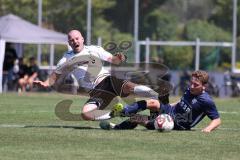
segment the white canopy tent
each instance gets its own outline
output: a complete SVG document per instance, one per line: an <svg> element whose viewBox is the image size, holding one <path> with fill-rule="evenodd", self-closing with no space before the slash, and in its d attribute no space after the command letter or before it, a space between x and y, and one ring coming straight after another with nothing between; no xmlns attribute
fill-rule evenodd
<svg viewBox="0 0 240 160"><path fill-rule="evenodd" d="M52 49L54 44L62 44L67 45L67 36L68 35L57 32L42 28L23 19L17 16L10 14L0 17L0 76L0 93L2 93L2 84L3 70L3 66L5 50L6 42L17 43L40 44L51 44ZM49 56L53 58L53 55Z"/></svg>

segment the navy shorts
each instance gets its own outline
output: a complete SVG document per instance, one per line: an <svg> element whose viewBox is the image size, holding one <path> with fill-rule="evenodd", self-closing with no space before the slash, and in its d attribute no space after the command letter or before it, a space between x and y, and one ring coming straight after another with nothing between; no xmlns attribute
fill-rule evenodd
<svg viewBox="0 0 240 160"><path fill-rule="evenodd" d="M172 108L170 104L162 104L161 102L160 107L160 113L162 113L163 115L163 113L171 115L172 114L173 106Z"/></svg>

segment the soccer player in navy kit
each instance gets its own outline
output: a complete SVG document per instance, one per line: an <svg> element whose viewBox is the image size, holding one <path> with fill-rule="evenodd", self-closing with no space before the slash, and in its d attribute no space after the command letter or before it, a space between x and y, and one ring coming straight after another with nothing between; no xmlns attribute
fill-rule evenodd
<svg viewBox="0 0 240 160"><path fill-rule="evenodd" d="M130 117L138 112L143 110L148 109L152 111L157 111L160 113L165 113L171 115L174 121L174 130L189 130L196 125L206 116L212 121L201 131L208 133L210 132L219 126L221 123L220 117L215 104L213 100L205 90L208 82L208 73L204 71L199 70L192 73L190 86L185 92L180 101L172 104L162 104L160 101L152 99L140 101L134 103L130 105L126 105L121 111L121 115L130 116ZM141 124L149 129L154 129L154 118L150 117L144 118L139 115L131 119L123 122L117 125L107 126L117 129L131 129L136 128L137 124Z"/></svg>

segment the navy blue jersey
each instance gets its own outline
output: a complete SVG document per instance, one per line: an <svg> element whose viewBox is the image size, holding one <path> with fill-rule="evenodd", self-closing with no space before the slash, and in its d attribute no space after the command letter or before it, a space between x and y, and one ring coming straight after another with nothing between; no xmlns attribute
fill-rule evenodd
<svg viewBox="0 0 240 160"><path fill-rule="evenodd" d="M173 117L175 124L175 129L189 129L193 127L197 124L207 115L211 120L219 118L219 114L217 110L216 106L214 102L207 92L205 92L197 96L195 96L190 93L190 89L188 88L185 92L181 99L179 103L177 103L175 107L168 108L171 106L165 106L165 109L166 107L168 113Z"/></svg>

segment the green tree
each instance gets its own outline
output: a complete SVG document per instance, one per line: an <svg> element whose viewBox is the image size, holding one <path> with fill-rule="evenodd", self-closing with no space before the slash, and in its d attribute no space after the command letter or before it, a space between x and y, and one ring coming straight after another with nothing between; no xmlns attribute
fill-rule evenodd
<svg viewBox="0 0 240 160"><path fill-rule="evenodd" d="M225 31L221 28L216 26L216 25L208 23L207 21L195 20L191 20L193 21L190 21L186 24L184 32L184 37L188 40L194 41L197 39L195 38L200 38L201 41L217 41L219 42L226 41L230 42L231 40L231 35L229 32ZM231 50L227 49L222 49L219 51L220 55L220 59L219 63L230 62L231 56ZM211 47L201 47L201 59L208 56L213 52L213 48Z"/></svg>
<svg viewBox="0 0 240 160"><path fill-rule="evenodd" d="M207 21L196 20L192 20L187 23L185 27L184 36L187 40L196 40L196 38L199 38L203 41L231 41L231 35L230 33L225 31L219 27L216 26L216 25L208 23Z"/></svg>
<svg viewBox="0 0 240 160"><path fill-rule="evenodd" d="M167 11L177 16L182 23L184 23L190 20L194 19L198 19L205 20L209 18L209 15L211 15L212 9L214 5L214 0L198 0L200 1L194 0L167 0L165 4L161 6L161 9L165 11Z"/></svg>
<svg viewBox="0 0 240 160"><path fill-rule="evenodd" d="M237 61L237 68L240 69L240 35L237 39L237 53L236 51L237 55L236 57Z"/></svg>
<svg viewBox="0 0 240 160"><path fill-rule="evenodd" d="M38 8L36 0L19 0L15 1L11 0L0 0L0 16L2 16L8 14L13 14L18 15L24 19L25 19L32 22L33 23L37 24L38 20L37 18L38 16L37 8Z"/></svg>
<svg viewBox="0 0 240 160"><path fill-rule="evenodd" d="M133 33L134 17L134 0L115 0L116 4L112 7L104 11L104 15L108 21L112 21L114 26L114 27L118 28L120 32L121 32ZM139 30L142 31L143 24L144 22L143 20L146 15L148 15L148 13L153 11L153 10L158 8L167 0L139 0Z"/></svg>
<svg viewBox="0 0 240 160"><path fill-rule="evenodd" d="M166 12L162 12L162 11L155 9L157 10L154 10L144 17L144 28L145 32L143 33L142 34L143 37L149 37L153 40L168 40L172 39L176 37L176 33L177 19L176 17Z"/></svg>
<svg viewBox="0 0 240 160"><path fill-rule="evenodd" d="M49 0L45 8L43 8L43 12L47 13L46 14L45 18L44 18L48 24L52 24L54 29L65 33L69 31L71 29L77 29L81 30L83 34L85 34L86 28L86 6L87 1L83 0L73 0L63 1L55 0L51 0L50 2Z"/></svg>
<svg viewBox="0 0 240 160"><path fill-rule="evenodd" d="M163 54L164 64L165 64L171 69L188 69L192 68L193 57L194 57L193 51L192 47L164 47L163 50Z"/></svg>
<svg viewBox="0 0 240 160"><path fill-rule="evenodd" d="M161 10L157 9L154 10L144 17L143 24L143 32L140 33L140 37L143 39L145 38L143 37L148 37L152 40L158 41L159 40L171 40L176 39L177 35L177 20L176 16L170 14L166 12L162 12ZM160 54L162 51L161 47L157 46L152 46L151 49L151 55L152 59L157 59L161 56Z"/></svg>
<svg viewBox="0 0 240 160"><path fill-rule="evenodd" d="M233 16L232 18L233 12L233 0L215 0L215 6L212 12L213 13L209 20L210 21L230 32L232 32L232 26ZM240 4L239 0L238 1L238 7L237 5L238 11L237 15L238 19L238 23L240 20ZM237 34L239 37L240 33L240 27L238 24L238 34Z"/></svg>
<svg viewBox="0 0 240 160"><path fill-rule="evenodd" d="M127 41L132 41L132 35L127 33L120 32L117 28L114 28L112 23L100 17L98 17L94 22L93 27L94 37L93 35L94 40L97 40L98 37L101 37L104 43L111 41L113 41L117 43L124 40Z"/></svg>
<svg viewBox="0 0 240 160"><path fill-rule="evenodd" d="M104 43L111 41L113 41L117 43L121 43L119 42L125 40L131 41L132 39L132 35L128 33L122 32L115 26L114 27L113 21L107 21L106 18L105 14L104 14L107 9L111 8L116 5L115 1L101 0L93 0L93 28L92 30L94 34L93 35L93 39L96 41L98 37L101 37Z"/></svg>

